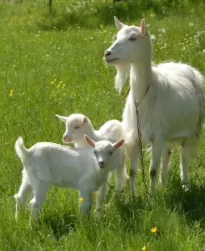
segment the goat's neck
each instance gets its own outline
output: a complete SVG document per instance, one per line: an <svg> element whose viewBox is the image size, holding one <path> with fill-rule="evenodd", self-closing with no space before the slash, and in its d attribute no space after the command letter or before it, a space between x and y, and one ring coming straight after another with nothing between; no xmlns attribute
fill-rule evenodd
<svg viewBox="0 0 205 251"><path fill-rule="evenodd" d="M131 90L133 94L133 98L138 102L140 102L143 98L147 90L147 89L151 82L152 73L151 64L151 60L148 59L143 61L137 62L132 63L131 68L130 84Z"/></svg>
<svg viewBox="0 0 205 251"><path fill-rule="evenodd" d="M100 136L98 131L93 128L92 124L89 124L91 125L87 128L86 133L92 140L97 141L101 140Z"/></svg>
<svg viewBox="0 0 205 251"><path fill-rule="evenodd" d="M102 140L101 139L99 133L97 130L93 130L95 129L91 126L89 127L88 127L84 133L93 140L96 141ZM86 147L88 146L84 139L85 138L81 138L83 139L75 140L75 147L77 148L82 147Z"/></svg>
<svg viewBox="0 0 205 251"><path fill-rule="evenodd" d="M98 170L98 174L96 182L98 186L101 185L106 182L107 184L107 181L108 173L106 169L109 167L107 166L103 169L105 170L100 169L102 170Z"/></svg>

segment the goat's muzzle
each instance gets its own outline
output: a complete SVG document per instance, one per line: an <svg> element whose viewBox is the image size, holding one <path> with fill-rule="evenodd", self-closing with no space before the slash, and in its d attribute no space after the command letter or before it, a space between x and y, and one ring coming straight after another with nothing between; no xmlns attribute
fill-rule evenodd
<svg viewBox="0 0 205 251"><path fill-rule="evenodd" d="M105 166L105 162L103 161L99 161L98 164L99 162L99 167L102 168L106 167Z"/></svg>
<svg viewBox="0 0 205 251"><path fill-rule="evenodd" d="M63 139L64 142L66 143L70 143L72 140L73 139L69 136L65 136Z"/></svg>

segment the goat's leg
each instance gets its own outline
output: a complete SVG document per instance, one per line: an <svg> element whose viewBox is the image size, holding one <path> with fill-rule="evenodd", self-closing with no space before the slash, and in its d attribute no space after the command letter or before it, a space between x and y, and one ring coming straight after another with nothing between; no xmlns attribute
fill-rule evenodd
<svg viewBox="0 0 205 251"><path fill-rule="evenodd" d="M93 204L93 192L89 190L83 190L83 188L80 192L80 211L82 215L88 215L90 214L90 210Z"/></svg>
<svg viewBox="0 0 205 251"><path fill-rule="evenodd" d="M46 195L50 187L50 183L49 182L41 181L37 181L39 182L35 182L35 188L33 185L33 193L34 195L31 201L30 200L30 205L33 216L34 219L37 220L39 215L39 213L41 209L46 198Z"/></svg>
<svg viewBox="0 0 205 251"><path fill-rule="evenodd" d="M23 177L22 178L22 182L20 187L18 193L14 195L14 197L16 201L15 218L17 221L18 215L19 210L24 210L29 196L31 195L32 189L28 179L27 174L25 170L25 168L22 173Z"/></svg>
<svg viewBox="0 0 205 251"><path fill-rule="evenodd" d="M96 213L99 214L100 214L104 203L108 193L109 189L109 183L112 176L112 173L110 172L107 177L105 182L104 182L96 193Z"/></svg>
<svg viewBox="0 0 205 251"><path fill-rule="evenodd" d="M189 181L188 168L188 164L192 159L194 155L196 148L196 144L195 140L187 139L181 145L180 165L180 174L181 178L182 186L185 191L189 189Z"/></svg>
<svg viewBox="0 0 205 251"><path fill-rule="evenodd" d="M135 144L135 146L134 144L130 150L130 159L131 163L130 174L131 193L132 196L133 194L133 197L136 197L136 180L138 172L139 156L139 144L137 140Z"/></svg>
<svg viewBox="0 0 205 251"><path fill-rule="evenodd" d="M152 152L151 157L150 170L149 168L150 178L150 185L149 192L151 196L154 196L155 192L155 188L157 179L157 172L160 165L160 162L163 149L163 143L159 141L155 141L152 143L152 147L151 152Z"/></svg>
<svg viewBox="0 0 205 251"><path fill-rule="evenodd" d="M162 155L162 159L161 174L160 180L161 184L165 185L166 183L167 185L168 179L168 167L171 154L171 149L170 151L169 147L165 147Z"/></svg>
<svg viewBox="0 0 205 251"><path fill-rule="evenodd" d="M126 161L124 160L121 166L116 168L115 172L116 184L115 190L117 198L119 198L122 190L124 187L126 183L126 182L128 179L129 178L126 171L127 169L126 165Z"/></svg>

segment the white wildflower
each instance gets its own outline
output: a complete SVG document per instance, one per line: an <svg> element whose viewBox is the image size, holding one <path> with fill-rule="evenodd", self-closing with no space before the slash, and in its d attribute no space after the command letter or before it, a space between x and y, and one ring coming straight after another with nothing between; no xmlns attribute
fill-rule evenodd
<svg viewBox="0 0 205 251"><path fill-rule="evenodd" d="M152 35L150 36L152 41L156 40L156 36L154 35Z"/></svg>

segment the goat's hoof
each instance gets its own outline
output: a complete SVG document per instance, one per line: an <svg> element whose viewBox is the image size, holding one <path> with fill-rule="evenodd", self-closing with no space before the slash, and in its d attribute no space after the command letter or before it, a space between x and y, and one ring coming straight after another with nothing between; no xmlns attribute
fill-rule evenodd
<svg viewBox="0 0 205 251"><path fill-rule="evenodd" d="M102 215L102 212L101 214L102 210L101 209L97 209L94 211L95 217L96 219L100 219Z"/></svg>
<svg viewBox="0 0 205 251"><path fill-rule="evenodd" d="M132 190L129 195L130 200L135 201L137 198L138 197L136 191L134 191Z"/></svg>
<svg viewBox="0 0 205 251"><path fill-rule="evenodd" d="M185 192L189 192L190 190L190 188L188 184L184 184L183 183L182 188L184 191Z"/></svg>
<svg viewBox="0 0 205 251"><path fill-rule="evenodd" d="M149 190L149 195L152 199L153 198L155 197L155 192L153 190Z"/></svg>
<svg viewBox="0 0 205 251"><path fill-rule="evenodd" d="M137 200L138 197L136 193L132 195L133 201Z"/></svg>
<svg viewBox="0 0 205 251"><path fill-rule="evenodd" d="M166 181L168 180L160 179L160 184L163 186L167 186L168 182Z"/></svg>
<svg viewBox="0 0 205 251"><path fill-rule="evenodd" d="M116 191L115 194L115 199L118 201L122 200L123 196L123 191Z"/></svg>

